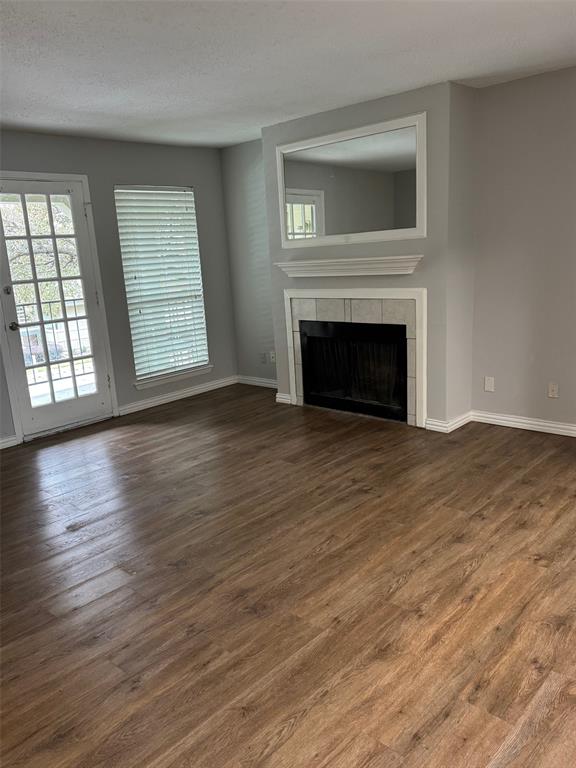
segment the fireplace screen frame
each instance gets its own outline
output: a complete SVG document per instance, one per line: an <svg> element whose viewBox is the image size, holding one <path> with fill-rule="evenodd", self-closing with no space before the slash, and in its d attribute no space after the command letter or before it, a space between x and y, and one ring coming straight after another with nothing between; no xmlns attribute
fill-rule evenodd
<svg viewBox="0 0 576 768"><path fill-rule="evenodd" d="M371 415L398 421L408 422L408 398L407 394L408 376L406 325L398 324L386 324L308 320L300 320L299 327L302 361L303 399L306 404ZM349 397L332 396L315 391L311 370L311 345L308 340L312 338L333 338L358 342L395 343L397 352L399 383L399 404L378 402L370 400L356 400ZM350 388L351 373L349 369L348 381L343 381L343 389Z"/></svg>

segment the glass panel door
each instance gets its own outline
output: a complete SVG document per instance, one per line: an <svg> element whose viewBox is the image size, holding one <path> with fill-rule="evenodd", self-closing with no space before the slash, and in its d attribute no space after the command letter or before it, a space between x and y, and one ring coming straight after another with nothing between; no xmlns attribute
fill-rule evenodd
<svg viewBox="0 0 576 768"><path fill-rule="evenodd" d="M0 187L0 215L3 250L2 259L3 307L9 347L11 371L16 379L25 434L32 434L108 415L111 411L109 385L103 341L105 326L95 287L94 274L89 255L89 243L80 184L56 182L6 182Z"/></svg>

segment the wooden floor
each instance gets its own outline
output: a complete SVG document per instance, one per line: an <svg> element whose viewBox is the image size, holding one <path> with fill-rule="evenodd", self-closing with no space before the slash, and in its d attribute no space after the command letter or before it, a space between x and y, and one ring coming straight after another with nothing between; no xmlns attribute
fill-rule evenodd
<svg viewBox="0 0 576 768"><path fill-rule="evenodd" d="M505 768L574 768L576 758L576 440L473 423L448 436L348 414L275 405L272 391L236 386L3 452L3 768Z"/></svg>

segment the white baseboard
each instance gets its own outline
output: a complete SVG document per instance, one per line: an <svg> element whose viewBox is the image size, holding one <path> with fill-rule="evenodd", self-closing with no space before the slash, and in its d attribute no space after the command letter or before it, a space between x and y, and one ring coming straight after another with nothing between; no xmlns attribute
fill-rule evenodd
<svg viewBox="0 0 576 768"><path fill-rule="evenodd" d="M232 385L238 383L238 376L232 376L226 378L204 383L162 395L160 395L142 400L119 407L119 413L121 416L171 402Z"/></svg>
<svg viewBox="0 0 576 768"><path fill-rule="evenodd" d="M432 419L426 419L426 428L433 431L449 433L470 422L475 422L539 432L576 437L576 424L564 423L505 414L492 413L483 411L471 411L454 419L445 421Z"/></svg>
<svg viewBox="0 0 576 768"><path fill-rule="evenodd" d="M450 420L426 419L426 429L443 433L449 433L471 422L476 422L546 433L576 437L576 424L557 422L511 415L493 413L482 411L472 411ZM125 415L135 412L232 385L238 383L269 388L276 388L276 381L255 377L233 376L198 385L163 395L157 396L119 407L119 415ZM15 435L0 438L0 450L18 445L23 442ZM275 399L276 403L292 405L290 394L277 392Z"/></svg>
<svg viewBox="0 0 576 768"><path fill-rule="evenodd" d="M576 424L557 422L505 414L500 414L481 411L472 411L472 421L527 430L576 437Z"/></svg>
<svg viewBox="0 0 576 768"><path fill-rule="evenodd" d="M453 419L445 421L427 418L426 421L426 429L443 433L449 433L463 426L473 420L472 417L472 412L469 412Z"/></svg>
<svg viewBox="0 0 576 768"><path fill-rule="evenodd" d="M23 441L15 435L6 437L0 438L0 450L12 447L21 443Z"/></svg>
<svg viewBox="0 0 576 768"><path fill-rule="evenodd" d="M239 375L237 378L237 383L268 388L276 389L277 385L277 381L274 379L269 379L256 377L244 376Z"/></svg>

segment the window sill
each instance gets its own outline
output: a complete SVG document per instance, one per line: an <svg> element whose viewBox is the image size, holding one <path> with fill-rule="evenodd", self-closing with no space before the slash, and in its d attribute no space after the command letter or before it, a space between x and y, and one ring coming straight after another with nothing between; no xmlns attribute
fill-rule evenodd
<svg viewBox="0 0 576 768"><path fill-rule="evenodd" d="M192 377L209 373L215 367L209 363L179 372L155 376L135 381L133 386L137 389L145 389L180 380L188 379Z"/></svg>

